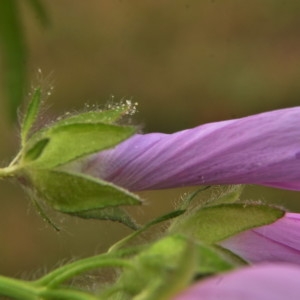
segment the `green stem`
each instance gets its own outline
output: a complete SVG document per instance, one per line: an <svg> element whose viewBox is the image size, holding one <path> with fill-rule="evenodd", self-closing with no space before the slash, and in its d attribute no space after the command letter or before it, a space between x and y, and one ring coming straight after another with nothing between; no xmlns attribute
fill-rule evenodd
<svg viewBox="0 0 300 300"><path fill-rule="evenodd" d="M39 299L37 289L30 284L30 283L19 280L18 279L8 278L4 276L0 276L0 295L22 300L30 300Z"/></svg>
<svg viewBox="0 0 300 300"><path fill-rule="evenodd" d="M102 267L127 267L131 268L132 264L126 260L108 256L106 253L101 255L84 259L68 264L57 269L46 275L39 280L35 281L35 285L40 286L45 286L53 288L71 278L84 272L88 271Z"/></svg>
<svg viewBox="0 0 300 300"><path fill-rule="evenodd" d="M175 218L179 216L185 212L185 210L176 210L161 216L149 222L143 226L143 227L127 236L116 243L109 248L108 253L110 253L114 252L122 247L137 236L151 227L162 222Z"/></svg>
<svg viewBox="0 0 300 300"><path fill-rule="evenodd" d="M30 282L23 281L18 279L8 278L4 276L0 276L0 295L9 297L14 299L25 300L55 299L67 300L71 299L78 300L95 300L98 298L88 293L69 289L50 289L47 287L36 287Z"/></svg>
<svg viewBox="0 0 300 300"><path fill-rule="evenodd" d="M28 282L3 276L0 276L0 295L7 296L14 299L27 300L50 299L56 299L93 300L98 299L91 295L80 291L68 289L55 289L58 285L71 278L81 273L102 267L133 267L133 265L128 261L124 259L120 259L107 254L103 254L101 255L84 259L69 264L59 268L46 275L40 279L34 282ZM119 252L118 255L125 255L127 252L132 254L132 248L130 250Z"/></svg>
<svg viewBox="0 0 300 300"><path fill-rule="evenodd" d="M97 297L92 295L84 292L74 290L66 289L46 289L39 293L39 299L49 299L58 300L56 299L65 300L71 300L69 299L76 300L96 300L99 298Z"/></svg>
<svg viewBox="0 0 300 300"><path fill-rule="evenodd" d="M99 299L104 300L111 298L113 295L119 292L126 293L126 289L125 291L124 286L118 286L112 285L114 286L111 286L99 294Z"/></svg>
<svg viewBox="0 0 300 300"><path fill-rule="evenodd" d="M0 178L10 177L14 176L16 172L20 167L16 165L11 165L13 166L9 166L4 168L0 168Z"/></svg>
<svg viewBox="0 0 300 300"><path fill-rule="evenodd" d="M128 242L134 238L139 235L150 227L151 225L146 224L145 226L140 229L136 231L135 231L129 235L117 242L109 248L108 253L112 253L118 250L128 243Z"/></svg>

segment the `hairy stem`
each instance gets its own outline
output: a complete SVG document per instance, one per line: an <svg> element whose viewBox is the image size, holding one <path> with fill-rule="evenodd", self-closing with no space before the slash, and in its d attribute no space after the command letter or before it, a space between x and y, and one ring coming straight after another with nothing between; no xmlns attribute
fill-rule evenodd
<svg viewBox="0 0 300 300"><path fill-rule="evenodd" d="M0 178L11 177L13 177L20 168L20 167L16 165L11 165L13 166L9 166L4 168L0 168Z"/></svg>
<svg viewBox="0 0 300 300"><path fill-rule="evenodd" d="M28 282L21 281L21 280L10 278L8 278L4 276L0 276L0 295L10 297L14 299L27 300L31 300L38 299L37 289Z"/></svg>
<svg viewBox="0 0 300 300"><path fill-rule="evenodd" d="M40 299L50 299L57 300L55 299L66 300L71 300L69 299L76 300L96 300L99 298L95 296L85 292L79 291L72 289L44 289L39 295Z"/></svg>
<svg viewBox="0 0 300 300"><path fill-rule="evenodd" d="M103 267L127 267L131 268L132 264L128 261L124 259L115 258L106 254L102 254L97 256L84 259L68 264L57 269L46 275L39 280L35 281L35 285L40 286L55 287L69 279L73 277L82 273Z"/></svg>

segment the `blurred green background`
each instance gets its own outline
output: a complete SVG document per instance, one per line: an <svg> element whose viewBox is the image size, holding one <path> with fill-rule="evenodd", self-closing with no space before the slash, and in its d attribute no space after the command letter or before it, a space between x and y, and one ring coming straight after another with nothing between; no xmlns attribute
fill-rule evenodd
<svg viewBox="0 0 300 300"><path fill-rule="evenodd" d="M144 132L158 131L171 132L208 122L244 116L268 110L299 105L300 89L300 2L279 0L227 1L212 0L156 1L134 1L118 0L106 1L44 0L44 4L50 19L50 27L42 28L33 12L20 0L19 5L28 53L27 66L29 82L37 83L37 69L42 69L45 87L54 84L54 93L48 101L43 117L46 121L67 111L81 110L85 104L106 104L113 94L115 100L130 98L139 103L139 112L134 118L134 123L142 125ZM0 240L0 273L6 275L33 277L70 258L87 256L103 251L113 242L130 232L124 226L108 222L82 220L55 214L52 218L64 229L58 234L41 219L17 185L1 181ZM194 189L189 188L184 190L145 192L140 195L147 201L145 207L131 210L137 221L142 222L172 209L183 193ZM0 157L3 166L9 162L18 149L18 128L9 123L2 77L6 74L1 60L0 87L0 134L1 138ZM300 211L299 193L268 188L249 186L242 197L253 200L274 201L296 211Z"/></svg>

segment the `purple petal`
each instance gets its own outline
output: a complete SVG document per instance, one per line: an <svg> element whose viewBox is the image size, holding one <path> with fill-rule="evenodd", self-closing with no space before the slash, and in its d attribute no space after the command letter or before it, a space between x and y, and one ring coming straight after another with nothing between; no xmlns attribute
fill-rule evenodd
<svg viewBox="0 0 300 300"><path fill-rule="evenodd" d="M173 299L174 300L197 300L201 299L206 300L286 300L296 300L300 299L300 286L299 282L300 274L300 268L297 266L286 264L268 264L264 265L257 265L237 270L230 273L219 275L197 283Z"/></svg>
<svg viewBox="0 0 300 300"><path fill-rule="evenodd" d="M142 135L138 134L120 144L113 149L103 151L91 158L83 167L83 171L126 188L133 191L149 189L158 189L192 185L229 184L261 184L289 189L300 190L300 107L294 107L260 114L238 119L207 124L190 129L170 134L155 133Z"/></svg>
<svg viewBox="0 0 300 300"><path fill-rule="evenodd" d="M300 264L300 214L294 213L286 213L284 217L271 224L253 229L240 233L221 242L221 246L225 247L250 262L256 263L259 262L287 262Z"/></svg>

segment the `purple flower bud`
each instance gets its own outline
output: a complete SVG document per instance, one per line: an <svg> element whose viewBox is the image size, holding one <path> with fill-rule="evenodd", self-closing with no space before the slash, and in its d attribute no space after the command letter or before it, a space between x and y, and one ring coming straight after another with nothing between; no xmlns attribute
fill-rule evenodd
<svg viewBox="0 0 300 300"><path fill-rule="evenodd" d="M286 264L261 264L240 269L226 274L222 274L197 283L172 299L175 300L197 300L201 299L210 300L280 300L286 299L291 300L299 300L300 288L299 282L300 274L300 268L297 266Z"/></svg>
<svg viewBox="0 0 300 300"><path fill-rule="evenodd" d="M220 245L230 250L248 261L253 263L264 262L287 262L300 264L300 214L294 213L286 213L284 217L271 224L246 231L231 237L221 242Z"/></svg>
<svg viewBox="0 0 300 300"><path fill-rule="evenodd" d="M113 148L99 153L91 157L83 166L82 171L133 191L152 189L159 189L183 186L221 184L258 184L296 190L300 190L300 107L296 107L263 113L243 118L207 124L171 134L155 133L141 135L137 134Z"/></svg>

